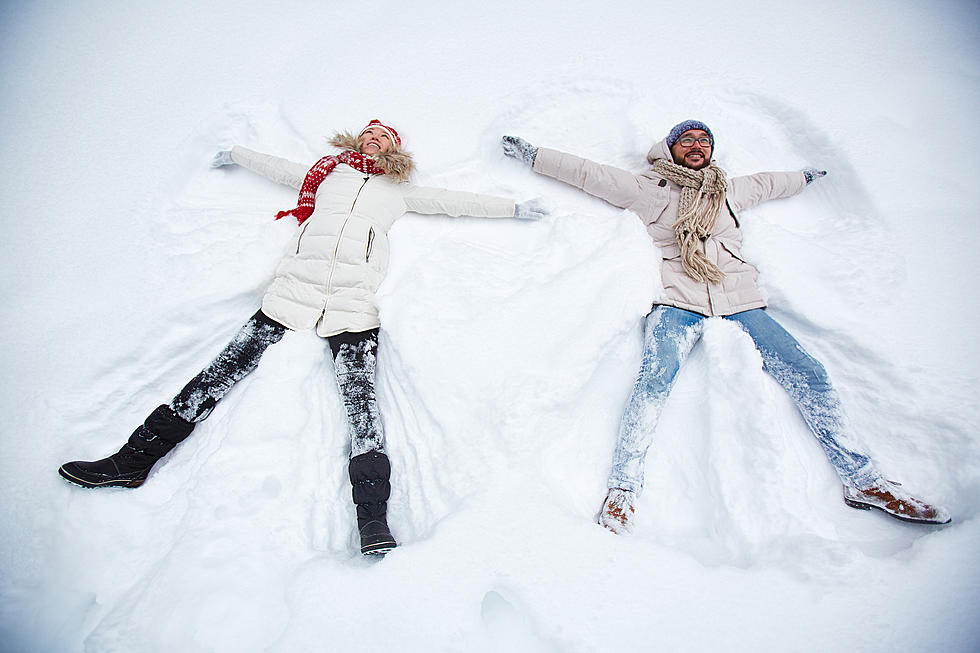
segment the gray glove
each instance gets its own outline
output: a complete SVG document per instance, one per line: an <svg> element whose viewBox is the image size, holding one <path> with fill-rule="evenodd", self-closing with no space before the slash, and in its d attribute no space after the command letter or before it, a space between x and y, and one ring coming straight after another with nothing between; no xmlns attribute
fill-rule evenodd
<svg viewBox="0 0 980 653"><path fill-rule="evenodd" d="M529 165L533 165L538 148L535 147L528 142L518 137L508 136L502 136L502 145L505 155L518 159Z"/></svg>
<svg viewBox="0 0 980 653"><path fill-rule="evenodd" d="M805 168L802 171L808 186L812 182L817 178L825 176L828 172L824 170L818 170L814 168Z"/></svg>
<svg viewBox="0 0 980 653"><path fill-rule="evenodd" d="M227 165L232 165L235 163L231 157L231 150L222 150L217 153L210 162L210 167L215 168L221 167Z"/></svg>
<svg viewBox="0 0 980 653"><path fill-rule="evenodd" d="M538 220L550 214L546 207L537 199L532 199L527 201L516 204L514 218L529 220Z"/></svg>

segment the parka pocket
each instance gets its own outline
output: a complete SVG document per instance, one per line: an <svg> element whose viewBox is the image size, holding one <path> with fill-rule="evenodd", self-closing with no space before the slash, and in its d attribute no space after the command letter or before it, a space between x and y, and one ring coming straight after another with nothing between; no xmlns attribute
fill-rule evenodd
<svg viewBox="0 0 980 653"><path fill-rule="evenodd" d="M366 248L365 257L365 263L370 262L370 258L373 251L373 248L375 236L375 232L372 226L369 229Z"/></svg>
<svg viewBox="0 0 980 653"><path fill-rule="evenodd" d="M679 245L675 242L669 243L658 243L661 253L662 259L666 260L679 258L681 255L681 250Z"/></svg>
<svg viewBox="0 0 980 653"><path fill-rule="evenodd" d="M719 245L733 258L747 265L752 265L742 257L740 250L735 244L719 239L718 240Z"/></svg>
<svg viewBox="0 0 980 653"><path fill-rule="evenodd" d="M296 243L295 254L299 254L303 237L305 235L305 231L309 228L309 221L308 219L302 227L296 238Z"/></svg>
<svg viewBox="0 0 980 653"><path fill-rule="evenodd" d="M735 243L719 240L720 251L728 255L729 259L720 258L717 263L722 271L728 276L734 279L736 275L749 275L750 278L755 279L759 276L758 270L754 265L743 258L740 249ZM728 283L734 283L733 280Z"/></svg>

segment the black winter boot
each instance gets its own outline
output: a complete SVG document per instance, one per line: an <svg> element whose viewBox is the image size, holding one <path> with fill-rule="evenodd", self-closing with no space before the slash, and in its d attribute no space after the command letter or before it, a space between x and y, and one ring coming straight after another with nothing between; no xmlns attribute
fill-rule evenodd
<svg viewBox="0 0 980 653"><path fill-rule="evenodd" d="M387 500L390 495L390 463L386 454L376 451L372 451L350 459L349 468L353 500L356 506L357 520L362 554L383 554L398 546L391 534L386 520Z"/></svg>
<svg viewBox="0 0 980 653"><path fill-rule="evenodd" d="M133 433L120 450L107 458L91 462L79 461L68 462L60 467L59 474L70 482L86 488L112 486L134 488L142 485L154 464L177 444L189 435L195 424L180 417L168 405L161 405L153 411Z"/></svg>

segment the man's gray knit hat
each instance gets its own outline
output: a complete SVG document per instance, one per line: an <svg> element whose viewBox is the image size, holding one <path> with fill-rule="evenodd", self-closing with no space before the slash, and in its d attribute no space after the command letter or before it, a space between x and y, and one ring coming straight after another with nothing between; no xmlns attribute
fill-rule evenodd
<svg viewBox="0 0 980 653"><path fill-rule="evenodd" d="M683 133L689 130L696 129L705 131L711 139L713 148L715 140L709 127L701 121L695 120L686 120L672 127L667 137L666 142L668 147L672 147Z"/></svg>

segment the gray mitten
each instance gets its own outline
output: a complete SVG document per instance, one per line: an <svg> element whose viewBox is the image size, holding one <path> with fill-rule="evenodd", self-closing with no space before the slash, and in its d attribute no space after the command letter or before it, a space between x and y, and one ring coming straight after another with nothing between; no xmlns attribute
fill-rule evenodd
<svg viewBox="0 0 980 653"><path fill-rule="evenodd" d="M550 214L546 207L538 200L538 198L515 204L515 212L514 217L519 219L532 220L538 220Z"/></svg>
<svg viewBox="0 0 980 653"><path fill-rule="evenodd" d="M818 170L814 168L805 168L802 171L808 186L812 182L817 178L825 176L828 172L824 170Z"/></svg>
<svg viewBox="0 0 980 653"><path fill-rule="evenodd" d="M233 165L235 162L231 159L231 150L224 150L218 152L213 158L210 163L210 167L215 168L221 167L227 165Z"/></svg>
<svg viewBox="0 0 980 653"><path fill-rule="evenodd" d="M535 157L538 149L528 142L518 137L510 136L502 136L502 145L505 155L518 159L529 165L533 165Z"/></svg>

